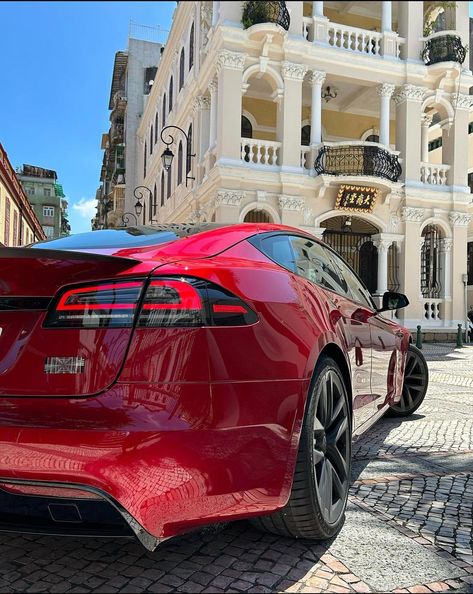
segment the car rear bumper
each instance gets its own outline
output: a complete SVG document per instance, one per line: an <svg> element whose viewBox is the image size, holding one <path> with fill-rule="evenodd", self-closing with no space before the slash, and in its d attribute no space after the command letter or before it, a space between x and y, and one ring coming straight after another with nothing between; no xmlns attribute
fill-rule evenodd
<svg viewBox="0 0 473 594"><path fill-rule="evenodd" d="M204 524L266 513L285 505L290 490L307 385L306 381L291 380L212 385L201 383L163 384L118 384L100 396L82 399L22 398L0 399L0 529L20 530L59 533L68 524L67 532L113 535L135 535L151 550L162 540ZM6 492L1 483L83 489L98 496L94 502L78 500L73 496L59 498ZM51 517L51 504L70 506L61 510L73 514L60 524ZM23 511L38 510L33 515L9 514L9 500L14 510L24 502ZM99 508L108 519L101 527ZM85 521L80 525L74 506Z"/></svg>

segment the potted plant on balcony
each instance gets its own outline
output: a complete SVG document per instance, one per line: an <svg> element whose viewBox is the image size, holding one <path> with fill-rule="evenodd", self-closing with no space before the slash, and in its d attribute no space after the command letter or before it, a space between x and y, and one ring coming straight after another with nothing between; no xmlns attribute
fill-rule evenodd
<svg viewBox="0 0 473 594"><path fill-rule="evenodd" d="M453 61L462 64L465 60L467 49L462 43L461 36L450 33L456 28L451 10L457 7L456 2L437 2L429 6L424 16L424 37L427 38L425 42L425 46L422 52L421 57L426 65L436 64L440 62ZM431 37L435 33L439 34ZM445 31L444 35L440 34Z"/></svg>
<svg viewBox="0 0 473 594"><path fill-rule="evenodd" d="M290 17L284 1L246 1L243 6L242 23L244 28L246 29L256 24L267 23L274 23L279 25L287 31L289 29L290 21Z"/></svg>

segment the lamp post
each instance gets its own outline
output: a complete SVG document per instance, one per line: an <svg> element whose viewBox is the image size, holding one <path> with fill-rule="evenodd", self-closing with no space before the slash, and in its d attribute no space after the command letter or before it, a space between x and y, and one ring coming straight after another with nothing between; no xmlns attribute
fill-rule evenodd
<svg viewBox="0 0 473 594"><path fill-rule="evenodd" d="M191 168L187 165L196 154L191 153L191 147L189 141L189 137L183 129L174 125L168 125L161 130L160 137L162 141L166 146L166 147L162 154L162 160L164 169L168 171L171 167L174 155L170 147L175 141L173 136L168 132L165 139L164 134L165 130L174 129L178 130L182 133L186 140L186 188L188 184L188 180L195 180L195 178L188 175Z"/></svg>
<svg viewBox="0 0 473 594"><path fill-rule="evenodd" d="M125 227L129 225L134 218L134 224L137 225L140 218L143 212L143 206L142 199L144 202L145 196L146 198L145 192L149 193L148 194L148 198L152 195L152 191L146 186L142 185L136 187L133 192L136 202L134 206L135 213L129 212L125 212L122 216L122 226ZM157 222L156 220L150 219L150 223ZM143 225L145 222L143 220Z"/></svg>

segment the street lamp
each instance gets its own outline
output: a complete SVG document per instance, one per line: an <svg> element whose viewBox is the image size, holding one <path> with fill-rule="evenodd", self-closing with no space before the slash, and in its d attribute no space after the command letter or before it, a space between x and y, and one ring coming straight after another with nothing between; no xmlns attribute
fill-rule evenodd
<svg viewBox="0 0 473 594"><path fill-rule="evenodd" d="M152 194L151 190L145 186L137 186L134 190L133 194L137 200L134 206L135 213L129 212L125 212L122 216L122 227L128 226L134 218L134 224L138 226L138 221L142 214L143 210L143 205L142 201L145 197L144 191L148 192L148 198Z"/></svg>
<svg viewBox="0 0 473 594"><path fill-rule="evenodd" d="M164 168L167 172L171 167L174 156L173 151L168 147L175 142L174 138L168 131L165 141L164 134L165 130L174 129L179 130L184 136L186 140L186 188L188 184L188 180L195 180L195 178L188 175L188 168L187 164L196 154L191 153L191 147L189 141L189 137L183 129L177 126L170 125L162 128L160 135L162 141L166 146L166 147L161 156Z"/></svg>

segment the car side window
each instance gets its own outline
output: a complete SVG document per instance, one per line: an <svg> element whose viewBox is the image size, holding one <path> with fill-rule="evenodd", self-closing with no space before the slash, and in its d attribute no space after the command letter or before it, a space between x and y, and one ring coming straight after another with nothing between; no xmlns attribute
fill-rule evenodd
<svg viewBox="0 0 473 594"><path fill-rule="evenodd" d="M304 277L322 287L335 292L343 296L351 297L347 284L330 259L323 247L318 243L307 238L296 236L291 236L291 242L294 252L296 273Z"/></svg>
<svg viewBox="0 0 473 594"><path fill-rule="evenodd" d="M335 266L337 267L347 284L351 294L351 299L374 310L375 307L368 290L362 283L348 265L337 255L330 250L324 248L328 253Z"/></svg>
<svg viewBox="0 0 473 594"><path fill-rule="evenodd" d="M294 253L288 236L281 234L263 238L261 242L261 249L268 257L280 265L294 273L296 272L295 265Z"/></svg>

